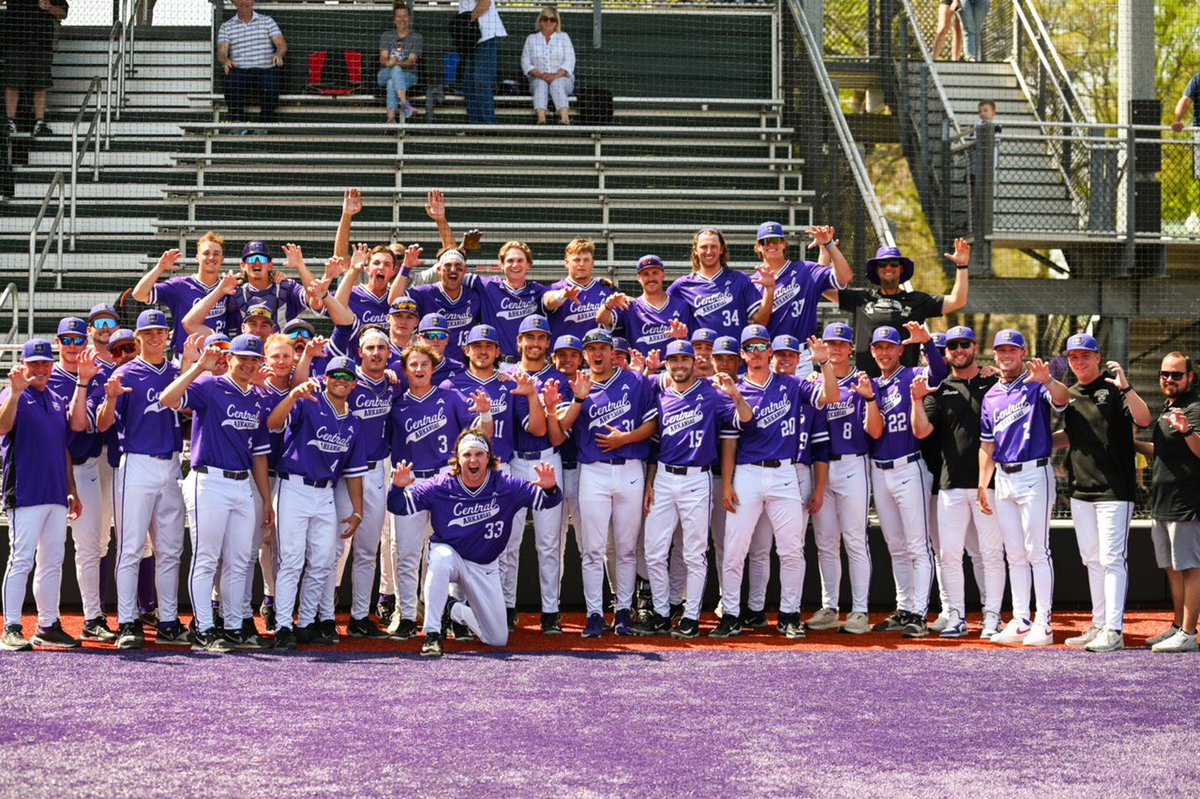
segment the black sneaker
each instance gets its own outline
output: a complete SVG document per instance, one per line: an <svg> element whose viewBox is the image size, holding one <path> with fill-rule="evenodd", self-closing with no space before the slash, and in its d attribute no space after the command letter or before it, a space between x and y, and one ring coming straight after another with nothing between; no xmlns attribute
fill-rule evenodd
<svg viewBox="0 0 1200 799"><path fill-rule="evenodd" d="M269 632L273 632L276 628L276 614L274 604L267 604L265 600L260 607L260 615L264 622L265 629Z"/></svg>
<svg viewBox="0 0 1200 799"><path fill-rule="evenodd" d="M35 121L31 134L34 137L54 135L52 131L43 119Z"/></svg>
<svg viewBox="0 0 1200 799"><path fill-rule="evenodd" d="M276 629L273 645L274 649L288 651L294 651L297 645L295 635L290 627L281 627Z"/></svg>
<svg viewBox="0 0 1200 799"><path fill-rule="evenodd" d="M385 628L389 626L395 609L395 596L381 596L377 605L376 610L381 626Z"/></svg>
<svg viewBox="0 0 1200 799"><path fill-rule="evenodd" d="M192 651L219 654L225 654L233 651L234 647L225 637L223 633L213 626L196 634L195 640L192 645Z"/></svg>
<svg viewBox="0 0 1200 799"><path fill-rule="evenodd" d="M769 623L764 610L756 610L745 609L741 619L741 626L745 629L758 629L767 627Z"/></svg>
<svg viewBox="0 0 1200 799"><path fill-rule="evenodd" d="M81 636L82 640L89 640L107 644L115 643L117 637L116 633L111 630L104 616L100 616L86 621Z"/></svg>
<svg viewBox="0 0 1200 799"><path fill-rule="evenodd" d="M143 638L137 634L135 623L130 623L119 624L115 646L119 650L132 650L141 649L143 644Z"/></svg>
<svg viewBox="0 0 1200 799"><path fill-rule="evenodd" d="M929 633L926 619L920 615L910 614L907 622L902 631L902 637L906 639L919 639L928 637Z"/></svg>
<svg viewBox="0 0 1200 799"><path fill-rule="evenodd" d="M448 596L443 615L443 635L449 639L451 637L457 641L464 642L474 640L474 637L467 625L452 621L451 609L459 600Z"/></svg>
<svg viewBox="0 0 1200 799"><path fill-rule="evenodd" d="M270 644L260 636L252 621L244 620L240 630L224 630L224 637L235 649L250 650L260 650L270 648ZM250 621L247 629L247 621Z"/></svg>
<svg viewBox="0 0 1200 799"><path fill-rule="evenodd" d="M5 650L14 652L21 651L32 651L33 647L24 637L20 625L9 625L0 639L0 648Z"/></svg>
<svg viewBox="0 0 1200 799"><path fill-rule="evenodd" d="M388 638L387 633L378 627L373 621L368 618L358 619L351 618L347 630L348 636L352 638L362 638L375 639Z"/></svg>
<svg viewBox="0 0 1200 799"><path fill-rule="evenodd" d="M474 640L474 636L469 627L465 624L452 622L451 627L454 639L461 642L469 642Z"/></svg>
<svg viewBox="0 0 1200 799"><path fill-rule="evenodd" d="M709 637L722 638L726 638L740 635L741 629L741 625L740 620L732 614L726 612L721 618L716 628L709 633Z"/></svg>
<svg viewBox="0 0 1200 799"><path fill-rule="evenodd" d="M155 608L139 613L138 621L145 627L155 627L159 623L158 612L156 608ZM193 618L192 624L195 625L195 619Z"/></svg>
<svg viewBox="0 0 1200 799"><path fill-rule="evenodd" d="M218 630L222 630L224 627L224 620L221 611L221 607L219 603L213 603L212 612L213 626Z"/></svg>
<svg viewBox="0 0 1200 799"><path fill-rule="evenodd" d="M671 623L668 617L652 612L649 617L645 622L634 625L633 630L634 634L640 636L649 636L670 634L671 630Z"/></svg>
<svg viewBox="0 0 1200 799"><path fill-rule="evenodd" d="M516 631L518 625L519 615L517 609L512 607L506 609L508 633L512 633Z"/></svg>
<svg viewBox="0 0 1200 799"><path fill-rule="evenodd" d="M40 627L30 641L36 647L60 649L72 649L81 647L80 641L70 636L62 629L61 622L57 621L45 628Z"/></svg>
<svg viewBox="0 0 1200 799"><path fill-rule="evenodd" d="M887 617L870 628L874 632L901 632L904 628L907 622L907 615L905 611L897 609Z"/></svg>
<svg viewBox="0 0 1200 799"><path fill-rule="evenodd" d="M680 604L672 604L669 608L669 617L673 625L676 624L682 619L684 611L684 606L681 602Z"/></svg>
<svg viewBox="0 0 1200 799"><path fill-rule="evenodd" d="M335 620L331 619L317 621L321 640L313 642L331 646L340 643Z"/></svg>
<svg viewBox="0 0 1200 799"><path fill-rule="evenodd" d="M793 640L801 640L806 638L806 633L799 613L789 614L780 613L779 618L778 631L780 635Z"/></svg>
<svg viewBox="0 0 1200 799"><path fill-rule="evenodd" d="M390 636L393 640L404 641L414 639L417 634L417 626L414 620L401 617L395 633Z"/></svg>
<svg viewBox="0 0 1200 799"><path fill-rule="evenodd" d="M10 138L18 135L18 128L15 120L11 118L7 120L6 128L7 126L7 134Z"/></svg>
<svg viewBox="0 0 1200 799"><path fill-rule="evenodd" d="M671 633L671 638L682 640L693 639L699 637L699 627L698 620L685 617L680 619Z"/></svg>
<svg viewBox="0 0 1200 799"><path fill-rule="evenodd" d="M541 633L548 635L561 635L563 631L561 627L561 617L559 613L555 612L541 613Z"/></svg>
<svg viewBox="0 0 1200 799"><path fill-rule="evenodd" d="M190 646L193 642L191 635L178 621L167 624L160 624L157 629L157 633L156 644L162 645L179 646Z"/></svg>
<svg viewBox="0 0 1200 799"><path fill-rule="evenodd" d="M442 635L438 633L428 633L420 650L420 656L424 658L436 659L442 657L444 652Z"/></svg>

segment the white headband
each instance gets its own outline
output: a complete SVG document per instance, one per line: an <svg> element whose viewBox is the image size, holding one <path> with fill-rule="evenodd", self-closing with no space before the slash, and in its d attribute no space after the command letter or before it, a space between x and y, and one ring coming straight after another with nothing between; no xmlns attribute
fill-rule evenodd
<svg viewBox="0 0 1200 799"><path fill-rule="evenodd" d="M377 338L386 344L390 343L388 336L384 334L381 330L372 327L365 330L361 335L359 341L360 347L368 343L372 340Z"/></svg>
<svg viewBox="0 0 1200 799"><path fill-rule="evenodd" d="M470 434L462 438L458 445L457 451L457 455L461 456L467 451L471 449L479 449L490 455L491 450L488 440L483 436L475 434Z"/></svg>
<svg viewBox="0 0 1200 799"><path fill-rule="evenodd" d="M439 266L447 263L451 261L456 261L465 265L466 260L464 255L458 249L451 249L442 255L438 262Z"/></svg>

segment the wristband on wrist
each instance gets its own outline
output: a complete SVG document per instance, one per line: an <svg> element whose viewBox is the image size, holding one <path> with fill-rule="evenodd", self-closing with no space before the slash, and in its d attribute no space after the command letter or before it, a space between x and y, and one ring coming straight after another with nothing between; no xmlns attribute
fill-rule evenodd
<svg viewBox="0 0 1200 799"><path fill-rule="evenodd" d="M821 245L819 245L827 250L830 250L836 246L835 242L831 241Z"/></svg>
<svg viewBox="0 0 1200 799"><path fill-rule="evenodd" d="M481 422L487 422L492 421L493 418L490 409L489 411L479 414L478 417Z"/></svg>
<svg viewBox="0 0 1200 799"><path fill-rule="evenodd" d="M1132 384L1120 389L1121 394L1127 394L1133 391L1134 387L1133 388Z"/></svg>
<svg viewBox="0 0 1200 799"><path fill-rule="evenodd" d="M586 398L581 398L577 396L574 396L572 401L575 403L581 404L585 402Z"/></svg>
<svg viewBox="0 0 1200 799"><path fill-rule="evenodd" d="M362 514L358 512L354 512L353 514L352 512L352 518L356 518L360 521L364 520Z"/></svg>
<svg viewBox="0 0 1200 799"><path fill-rule="evenodd" d="M969 264L967 265L958 265L955 267L959 270L964 270L969 269Z"/></svg>

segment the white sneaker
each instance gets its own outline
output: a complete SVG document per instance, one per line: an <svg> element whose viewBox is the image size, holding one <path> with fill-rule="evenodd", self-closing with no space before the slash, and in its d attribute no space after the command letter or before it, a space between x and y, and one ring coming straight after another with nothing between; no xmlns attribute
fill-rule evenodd
<svg viewBox="0 0 1200 799"><path fill-rule="evenodd" d="M989 611L984 614L983 626L980 635L980 639L989 640L999 632L1001 628L1001 618L999 614L994 612Z"/></svg>
<svg viewBox="0 0 1200 799"><path fill-rule="evenodd" d="M1174 653L1195 652L1200 651L1200 645L1198 643L1196 634L1188 635L1181 629L1170 638L1152 646L1152 651L1156 653Z"/></svg>
<svg viewBox="0 0 1200 799"><path fill-rule="evenodd" d="M1098 633L1095 638L1084 647L1085 651L1096 653L1104 653L1124 650L1124 640L1122 632L1106 628Z"/></svg>
<svg viewBox="0 0 1200 799"><path fill-rule="evenodd" d="M840 632L858 635L869 633L871 629L869 619L866 613L858 612L853 612L848 615L845 623L841 626Z"/></svg>
<svg viewBox="0 0 1200 799"><path fill-rule="evenodd" d="M1030 632L1031 626L1028 620L1013 618L1005 627L990 638L990 642L994 644L1007 645L1020 644L1028 633Z"/></svg>
<svg viewBox="0 0 1200 799"><path fill-rule="evenodd" d="M1150 648L1157 644L1172 638L1175 634L1179 632L1180 628L1173 625L1161 633L1146 640L1146 646Z"/></svg>
<svg viewBox="0 0 1200 799"><path fill-rule="evenodd" d="M1072 647L1083 647L1095 640L1101 632L1101 627L1092 626L1081 634L1067 639L1064 642L1065 645Z"/></svg>
<svg viewBox="0 0 1200 799"><path fill-rule="evenodd" d="M804 626L809 630L819 631L826 630L833 630L838 628L840 619L837 611L829 608L822 608L810 616Z"/></svg>
<svg viewBox="0 0 1200 799"><path fill-rule="evenodd" d="M939 613L938 617L933 622L928 625L928 631L939 633L946 629L951 619L951 615L954 611Z"/></svg>
<svg viewBox="0 0 1200 799"><path fill-rule="evenodd" d="M1023 646L1031 647L1038 646L1049 646L1055 644L1051 625L1047 623L1034 623L1022 642Z"/></svg>
<svg viewBox="0 0 1200 799"><path fill-rule="evenodd" d="M940 637L946 639L957 639L966 637L968 633L968 628L966 622L961 618L956 610L951 610L946 617L946 622L939 633ZM933 630L933 625L930 625L930 629ZM939 617L938 622L942 619Z"/></svg>

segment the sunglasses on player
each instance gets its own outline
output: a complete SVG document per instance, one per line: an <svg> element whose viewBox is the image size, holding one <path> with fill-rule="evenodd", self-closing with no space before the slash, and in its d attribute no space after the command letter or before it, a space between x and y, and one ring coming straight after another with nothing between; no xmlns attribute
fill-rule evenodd
<svg viewBox="0 0 1200 799"><path fill-rule="evenodd" d="M112 330L118 328L118 320L108 317L104 317L93 320L90 324L92 328L100 330Z"/></svg>
<svg viewBox="0 0 1200 799"><path fill-rule="evenodd" d="M350 372L340 370L325 374L327 379L328 379L352 382L356 382L356 375Z"/></svg>
<svg viewBox="0 0 1200 799"><path fill-rule="evenodd" d="M289 336L292 340L301 339L310 339L314 336L312 332L304 328L300 328L289 332Z"/></svg>
<svg viewBox="0 0 1200 799"><path fill-rule="evenodd" d="M247 256L244 260L245 263L251 265L265 265L271 263L271 258L267 256L259 254Z"/></svg>
<svg viewBox="0 0 1200 799"><path fill-rule="evenodd" d="M779 237L768 237L770 238L765 238L759 241L759 244L763 246L780 246L786 244L786 239Z"/></svg>
<svg viewBox="0 0 1200 799"><path fill-rule="evenodd" d="M119 356L136 351L136 345L131 344L127 345L123 345L111 348L111 354L114 356Z"/></svg>
<svg viewBox="0 0 1200 799"><path fill-rule="evenodd" d="M747 353L764 353L770 349L770 344L763 342L756 342L754 343L750 343L743 346L743 351Z"/></svg>
<svg viewBox="0 0 1200 799"><path fill-rule="evenodd" d="M1160 380L1178 382L1182 382L1188 373L1181 371L1164 371L1159 372Z"/></svg>
<svg viewBox="0 0 1200 799"><path fill-rule="evenodd" d="M82 336L59 336L58 340L60 344L68 346L83 346L86 342L86 337Z"/></svg>
<svg viewBox="0 0 1200 799"><path fill-rule="evenodd" d="M208 348L214 348L223 352L228 352L231 348L231 342L219 341L208 345Z"/></svg>
<svg viewBox="0 0 1200 799"><path fill-rule="evenodd" d="M429 331L420 333L420 338L431 341L442 341L448 339L448 333L443 331Z"/></svg>
<svg viewBox="0 0 1200 799"><path fill-rule="evenodd" d="M966 350L975 344L967 340L957 340L946 343L946 349L951 351L961 349Z"/></svg>

